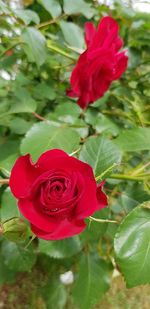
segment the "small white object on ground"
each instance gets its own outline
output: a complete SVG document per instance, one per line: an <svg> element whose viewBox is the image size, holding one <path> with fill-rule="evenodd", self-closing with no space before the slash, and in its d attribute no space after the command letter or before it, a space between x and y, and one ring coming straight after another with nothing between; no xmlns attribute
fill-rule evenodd
<svg viewBox="0 0 150 309"><path fill-rule="evenodd" d="M60 275L60 280L63 284L68 285L72 283L73 283L74 279L74 276L72 271L68 271Z"/></svg>

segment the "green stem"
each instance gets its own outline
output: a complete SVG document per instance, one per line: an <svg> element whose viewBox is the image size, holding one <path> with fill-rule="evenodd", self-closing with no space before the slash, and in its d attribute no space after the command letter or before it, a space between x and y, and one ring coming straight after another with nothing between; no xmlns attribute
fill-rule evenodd
<svg viewBox="0 0 150 309"><path fill-rule="evenodd" d="M48 122L48 120L35 112L32 112L33 115L38 119L42 121Z"/></svg>
<svg viewBox="0 0 150 309"><path fill-rule="evenodd" d="M0 185L8 185L9 183L9 179L0 179Z"/></svg>
<svg viewBox="0 0 150 309"><path fill-rule="evenodd" d="M47 41L47 47L53 51L62 55L63 55L63 56L75 61L77 59L63 50L56 46L51 45L51 42Z"/></svg>
<svg viewBox="0 0 150 309"><path fill-rule="evenodd" d="M115 167L118 165L115 163L107 169L105 171L95 178L96 181L99 181L100 180L109 172Z"/></svg>
<svg viewBox="0 0 150 309"><path fill-rule="evenodd" d="M136 176L140 175L139 176L139 177L148 178L150 178L150 172L146 172L148 173L141 173Z"/></svg>
<svg viewBox="0 0 150 309"><path fill-rule="evenodd" d="M140 177L136 176L138 177L128 175L118 174L111 174L108 178L114 179L127 180L136 181L140 181L144 180L144 177Z"/></svg>
<svg viewBox="0 0 150 309"><path fill-rule="evenodd" d="M32 235L31 239L29 241L25 247L26 250L32 242L36 237L36 235Z"/></svg>
<svg viewBox="0 0 150 309"><path fill-rule="evenodd" d="M110 223L119 224L119 222L115 220L103 219L98 219L91 216L88 218L92 221L103 223Z"/></svg>
<svg viewBox="0 0 150 309"><path fill-rule="evenodd" d="M45 27L58 22L58 21L68 15L65 14L65 13L61 15L56 18L49 20L38 25L35 27L38 29Z"/></svg>
<svg viewBox="0 0 150 309"><path fill-rule="evenodd" d="M73 156L80 151L81 147L79 147L79 148L70 154L69 155L69 156Z"/></svg>
<svg viewBox="0 0 150 309"><path fill-rule="evenodd" d="M132 173L132 176L134 176L140 173L140 175L142 171L146 169L146 168L150 166L150 162L147 163L142 166L137 165L139 166L135 168Z"/></svg>

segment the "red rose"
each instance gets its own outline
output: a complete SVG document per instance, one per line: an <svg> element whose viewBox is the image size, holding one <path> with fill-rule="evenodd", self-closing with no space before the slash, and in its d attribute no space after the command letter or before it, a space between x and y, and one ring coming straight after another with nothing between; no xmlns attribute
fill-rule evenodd
<svg viewBox="0 0 150 309"><path fill-rule="evenodd" d="M21 156L16 162L12 170L10 180L10 187L13 194L18 200L18 206L20 211L23 215L31 224L31 228L34 234L41 238L48 240L56 240L70 237L83 231L86 226L84 219L86 218L107 205L107 200L106 196L102 191L102 182L97 189L92 169L88 164L84 163L77 159L68 155L63 150L54 149L43 153L35 164L33 164L29 155Z"/></svg>
<svg viewBox="0 0 150 309"><path fill-rule="evenodd" d="M81 108L85 108L96 100L104 95L113 81L119 79L125 70L127 66L128 57L125 55L125 51L119 52L120 49L123 45L123 40L119 37L118 32L119 28L117 22L111 17L107 16L102 19L98 26L97 31L92 23L88 22L85 26L85 40L87 45L87 49L81 54L75 67L72 73L70 81L71 85L71 89L67 90L67 94L71 97L77 97L79 98L77 102Z"/></svg>

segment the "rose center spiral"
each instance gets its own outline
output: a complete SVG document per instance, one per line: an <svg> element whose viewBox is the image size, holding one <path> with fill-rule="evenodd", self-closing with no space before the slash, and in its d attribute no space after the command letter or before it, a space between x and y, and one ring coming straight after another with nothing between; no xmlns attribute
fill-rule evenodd
<svg viewBox="0 0 150 309"><path fill-rule="evenodd" d="M48 179L41 184L40 196L41 206L42 212L52 216L58 215L65 215L69 213L71 211L75 204L75 202L78 197L79 189L78 191L77 177L68 177L63 175L63 176L54 175Z"/></svg>

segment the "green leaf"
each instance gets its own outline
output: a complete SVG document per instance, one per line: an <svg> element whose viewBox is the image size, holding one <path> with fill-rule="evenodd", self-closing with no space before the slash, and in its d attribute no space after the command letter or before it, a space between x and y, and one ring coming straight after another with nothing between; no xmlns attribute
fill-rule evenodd
<svg viewBox="0 0 150 309"><path fill-rule="evenodd" d="M4 98L0 105L0 119L7 115L8 110L10 106L10 99L9 101L7 97L5 100Z"/></svg>
<svg viewBox="0 0 150 309"><path fill-rule="evenodd" d="M56 94L53 88L49 85L43 82L39 84L38 83L37 87L34 88L34 93L37 98L42 98L43 100L43 98L51 100L54 100L56 96Z"/></svg>
<svg viewBox="0 0 150 309"><path fill-rule="evenodd" d="M43 297L46 302L46 308L49 309L63 309L66 307L64 307L66 303L67 299L67 293L64 286L59 282L61 281L55 280L50 280L44 287L41 291Z"/></svg>
<svg viewBox="0 0 150 309"><path fill-rule="evenodd" d="M119 131L119 129L117 125L107 117L103 115L99 116L99 118L98 118L95 126L96 132L100 133L105 132L107 135L114 136L118 135Z"/></svg>
<svg viewBox="0 0 150 309"><path fill-rule="evenodd" d="M24 44L22 45L24 50L27 55L29 61L34 62L36 62L37 66L39 67L45 62L47 54L46 51L46 42L45 38L41 33L41 32L36 29L32 27L27 27L22 33L22 37L21 35Z"/></svg>
<svg viewBox="0 0 150 309"><path fill-rule="evenodd" d="M135 151L150 150L150 128L143 128L137 127L137 128L126 130L120 134L118 138L115 140L116 144L120 147L121 150L126 151Z"/></svg>
<svg viewBox="0 0 150 309"><path fill-rule="evenodd" d="M38 122L40 123L35 124L27 133L21 144L21 153L23 154L30 153L32 157L33 160L36 160L40 155L41 154L47 150L51 149L56 148L62 149L70 154L74 151L79 148L80 137L79 136L77 132L76 132L72 129L66 127L60 126L59 127L46 123L42 122Z"/></svg>
<svg viewBox="0 0 150 309"><path fill-rule="evenodd" d="M96 132L99 133L105 132L106 134L108 133L111 137L112 135L114 136L118 135L119 131L119 127L108 117L107 117L102 114L97 112L97 110L93 109L88 109L85 115L85 121L93 126L94 129L95 127Z"/></svg>
<svg viewBox="0 0 150 309"><path fill-rule="evenodd" d="M7 241L6 241L2 243L1 252L2 256L4 260L4 264L14 271L30 271L36 260L36 256L31 248L25 248L13 242Z"/></svg>
<svg viewBox="0 0 150 309"><path fill-rule="evenodd" d="M102 110L106 108L106 103L109 102L110 94L109 89L104 95L103 97L95 101L95 102L92 106L92 108L97 108L95 109L100 108Z"/></svg>
<svg viewBox="0 0 150 309"><path fill-rule="evenodd" d="M6 158L7 158L13 154L16 154L18 152L18 148L19 144L18 141L8 140L7 139L4 143L0 143L0 163L1 165L1 161L6 160Z"/></svg>
<svg viewBox="0 0 150 309"><path fill-rule="evenodd" d="M77 236L74 237L58 241L49 241L39 240L39 248L40 252L44 253L49 256L55 258L67 258L72 256L76 254L81 251L82 248L79 237Z"/></svg>
<svg viewBox="0 0 150 309"><path fill-rule="evenodd" d="M137 206L139 203L131 197L126 194L126 192L121 192L121 195L118 200L119 204L120 207L127 213Z"/></svg>
<svg viewBox="0 0 150 309"><path fill-rule="evenodd" d="M18 87L15 94L16 100L11 104L11 108L9 109L8 113L12 114L13 113L22 113L26 112L28 113L32 112L36 110L37 103L36 102L31 96L29 92L29 91L22 87Z"/></svg>
<svg viewBox="0 0 150 309"><path fill-rule="evenodd" d="M22 72L20 70L16 76L15 83L15 87L18 87L27 86L31 84L31 75L26 75Z"/></svg>
<svg viewBox="0 0 150 309"><path fill-rule="evenodd" d="M38 24L40 21L39 17L37 13L31 10L25 9L17 9L15 10L14 11L15 15L19 18L27 25L31 23L31 22L35 22L33 23Z"/></svg>
<svg viewBox="0 0 150 309"><path fill-rule="evenodd" d="M77 119L76 121L72 126L79 134L82 139L83 137L83 139L87 137L89 133L89 128L85 123L83 119Z"/></svg>
<svg viewBox="0 0 150 309"><path fill-rule="evenodd" d="M84 144L80 153L80 159L85 162L89 164L93 167L95 175L98 176L103 172L113 165L115 163L119 163L121 159L121 153L117 146L111 141L102 136L98 137L90 137L85 144Z"/></svg>
<svg viewBox="0 0 150 309"><path fill-rule="evenodd" d="M10 188L8 188L3 192L2 196L0 212L0 217L2 222L3 222L14 217L16 217L20 216L20 214L17 205L17 200L15 199L10 191Z"/></svg>
<svg viewBox="0 0 150 309"><path fill-rule="evenodd" d="M67 43L71 46L76 47L81 49L84 48L84 43L83 32L81 28L77 25L72 22L61 21L60 24L61 29L63 33L65 39Z"/></svg>
<svg viewBox="0 0 150 309"><path fill-rule="evenodd" d="M87 226L85 230L80 234L80 236L82 243L86 243L91 242L91 245L97 243L104 234L105 233L107 229L108 223L104 223L96 222L88 220L87 221ZM93 216L94 218L101 219L108 219L109 215L109 209L108 207L96 212Z"/></svg>
<svg viewBox="0 0 150 309"><path fill-rule="evenodd" d="M4 175L5 174L7 178L8 177L10 176L9 174L16 159L17 159L19 151L18 152L19 145L19 141L7 140L6 139L5 143L0 143L0 168ZM3 172L6 170L7 173L5 173Z"/></svg>
<svg viewBox="0 0 150 309"><path fill-rule="evenodd" d="M55 18L59 16L62 12L61 6L58 0L38 0L38 1L45 9L47 11L51 14L53 18Z"/></svg>
<svg viewBox="0 0 150 309"><path fill-rule="evenodd" d="M118 201L120 205L125 211L127 213L133 209L134 208L141 203L142 203L149 200L149 194L147 194L143 187L143 183L132 182L127 185L129 186L126 186L125 190L126 191L122 190L122 193L118 199Z"/></svg>
<svg viewBox="0 0 150 309"><path fill-rule="evenodd" d="M64 103L57 106L55 110L54 115L57 120L69 123L74 124L78 118L81 112L81 111L78 105L77 104L73 104L69 102L65 103Z"/></svg>
<svg viewBox="0 0 150 309"><path fill-rule="evenodd" d="M64 0L64 12L68 15L76 14L80 14L80 13L84 15L85 17L90 18L93 16L94 12L95 11L91 8L91 4L89 3L87 3L83 0Z"/></svg>
<svg viewBox="0 0 150 309"><path fill-rule="evenodd" d="M27 121L24 119L20 117L13 117L13 118L10 122L9 127L13 133L20 135L25 134L33 124L33 122L29 121Z"/></svg>
<svg viewBox="0 0 150 309"><path fill-rule="evenodd" d="M2 255L0 255L0 285L9 283L13 283L15 281L16 273L14 270L8 269L10 268L6 266L4 262L4 259Z"/></svg>
<svg viewBox="0 0 150 309"><path fill-rule="evenodd" d="M109 272L108 265L102 260L97 257L95 259L95 256L91 254L88 254L83 256L80 264L79 273L79 277L78 277L73 290L73 298L76 305L81 309L88 309L95 305L95 304L99 302L105 292L108 290L109 286Z"/></svg>
<svg viewBox="0 0 150 309"><path fill-rule="evenodd" d="M52 121L56 121L61 124L62 123L66 123L70 124L72 128L76 131L77 131L81 138L84 138L88 136L88 132L89 128L88 127L83 119L79 118L81 113L81 109L79 108L77 104L73 104L70 102L66 102L68 103L61 103L59 106L58 104L53 114L51 111L47 116L46 114L46 118Z"/></svg>
<svg viewBox="0 0 150 309"><path fill-rule="evenodd" d="M15 161L17 160L18 156L17 152L16 154L13 154L8 157L4 160L0 162L0 169L4 176L8 178L9 176L10 178L11 171Z"/></svg>
<svg viewBox="0 0 150 309"><path fill-rule="evenodd" d="M136 208L128 214L120 225L115 236L114 245L116 257L116 261L120 269L123 274L128 287L130 288L142 284L146 284L150 283L150 262L149 264L150 258L150 203L146 203Z"/></svg>
<svg viewBox="0 0 150 309"><path fill-rule="evenodd" d="M5 114L1 114L0 117L0 126L5 126L5 127L9 126L11 118L11 115L8 115L7 111Z"/></svg>

